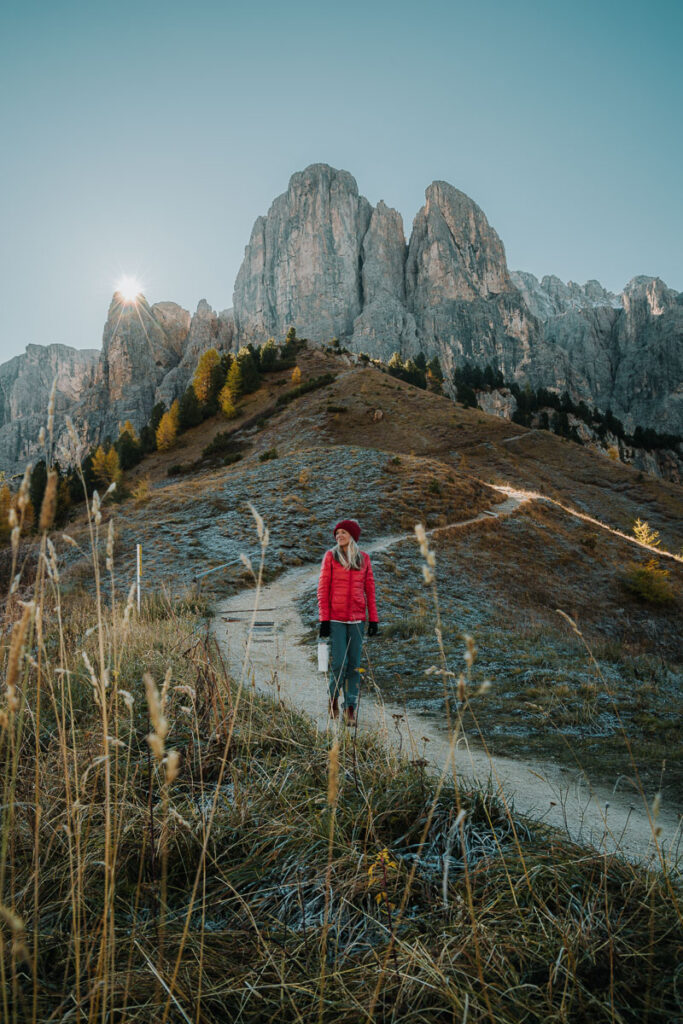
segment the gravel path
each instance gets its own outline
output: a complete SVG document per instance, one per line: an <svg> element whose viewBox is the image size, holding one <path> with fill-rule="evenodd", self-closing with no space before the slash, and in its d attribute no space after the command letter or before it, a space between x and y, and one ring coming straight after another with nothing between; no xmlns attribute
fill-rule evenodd
<svg viewBox="0 0 683 1024"><path fill-rule="evenodd" d="M518 812L566 830L573 839L611 852L615 850L634 860L658 862L651 824L644 802L639 796L588 785L578 774L555 764L527 762L489 756L465 739L459 740L455 754L456 771L464 777L490 786ZM247 654L246 679L257 688L309 714L322 731L340 728L327 714L327 679L317 672L314 648L301 644L306 630L296 606L301 593L317 586L319 564L295 568L262 589L254 615L255 590L244 591L217 604L215 630L233 675L240 679ZM360 698L359 730L379 729L388 744L398 747L411 758L425 757L433 771L441 771L450 754L449 736L440 721L380 701L365 691ZM502 504L473 518L431 531L437 533L496 516L508 516L530 498L509 488L498 488L508 496ZM681 827L678 815L662 807L657 820L660 848L676 853ZM407 537L397 534L379 539L363 547L369 554L386 550ZM381 636L369 644L383 642Z"/></svg>

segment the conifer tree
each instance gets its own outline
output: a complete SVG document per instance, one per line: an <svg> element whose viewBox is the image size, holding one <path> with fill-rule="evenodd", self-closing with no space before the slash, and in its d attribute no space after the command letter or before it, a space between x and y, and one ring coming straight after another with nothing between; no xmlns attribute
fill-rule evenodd
<svg viewBox="0 0 683 1024"><path fill-rule="evenodd" d="M235 404L243 393L243 383L241 367L239 361L234 359L228 373L225 386L228 390L233 402Z"/></svg>
<svg viewBox="0 0 683 1024"><path fill-rule="evenodd" d="M156 433L156 441L158 450L162 451L167 450L172 447L176 440L179 428L179 403L177 399L172 403L170 410L162 415Z"/></svg>
<svg viewBox="0 0 683 1024"><path fill-rule="evenodd" d="M265 344L261 349L260 354L260 367L262 372L266 373L272 371L277 360L278 352L276 344L273 338L269 338Z"/></svg>
<svg viewBox="0 0 683 1024"><path fill-rule="evenodd" d="M250 393L258 389L260 382L259 374L252 354L247 347L242 347L238 352L236 360L240 367L243 393Z"/></svg>
<svg viewBox="0 0 683 1024"><path fill-rule="evenodd" d="M211 348L202 354L199 360L193 377L192 386L200 403L206 404L210 401L215 383L214 370L219 367L221 362L219 354L215 348Z"/></svg>
<svg viewBox="0 0 683 1024"><path fill-rule="evenodd" d="M135 429L131 423L130 420L126 420L120 430L119 437L121 437L125 434L128 434L133 441L137 441L139 440Z"/></svg>
<svg viewBox="0 0 683 1024"><path fill-rule="evenodd" d="M121 470L126 470L131 468L139 463L143 456L143 450L135 430L128 419L121 429L120 434L115 446L118 456Z"/></svg>
<svg viewBox="0 0 683 1024"><path fill-rule="evenodd" d="M229 384L226 381L218 397L218 401L219 407L223 415L227 419L233 419L237 414Z"/></svg>
<svg viewBox="0 0 683 1024"><path fill-rule="evenodd" d="M92 471L96 479L102 486L107 487L112 483L120 481L121 475L121 471L118 453L114 447L105 450L101 444L92 455Z"/></svg>
<svg viewBox="0 0 683 1024"><path fill-rule="evenodd" d="M197 394L193 385L186 389L179 402L179 429L181 432L189 429L201 423L203 418L199 400Z"/></svg>

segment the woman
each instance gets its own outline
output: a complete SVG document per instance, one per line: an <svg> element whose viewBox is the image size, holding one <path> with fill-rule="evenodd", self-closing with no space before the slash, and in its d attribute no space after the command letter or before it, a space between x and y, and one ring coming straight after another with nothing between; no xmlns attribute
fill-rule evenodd
<svg viewBox="0 0 683 1024"><path fill-rule="evenodd" d="M360 536L360 526L356 520L346 519L339 522L334 529L335 547L327 551L323 559L318 586L320 638L331 638L330 709L331 716L337 719L339 712L339 694L343 693L345 722L350 725L354 723L358 696L360 677L359 671L367 606L369 637L378 633L378 618L375 597L374 577L369 556L356 547Z"/></svg>

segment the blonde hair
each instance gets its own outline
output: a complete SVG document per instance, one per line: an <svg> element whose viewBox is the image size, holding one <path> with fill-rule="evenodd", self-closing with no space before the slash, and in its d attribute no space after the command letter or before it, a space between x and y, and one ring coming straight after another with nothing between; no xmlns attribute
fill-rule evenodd
<svg viewBox="0 0 683 1024"><path fill-rule="evenodd" d="M354 539L351 537L344 553L338 542L332 550L334 559L344 567L357 570L361 568L363 563L362 554Z"/></svg>

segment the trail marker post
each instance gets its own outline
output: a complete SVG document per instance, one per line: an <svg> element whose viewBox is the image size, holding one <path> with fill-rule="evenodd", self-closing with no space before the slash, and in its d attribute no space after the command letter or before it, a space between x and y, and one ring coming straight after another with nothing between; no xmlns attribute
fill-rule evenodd
<svg viewBox="0 0 683 1024"><path fill-rule="evenodd" d="M142 548L139 542L136 546L136 577L137 599L137 605L138 615L140 614L141 606L141 579L142 557Z"/></svg>

